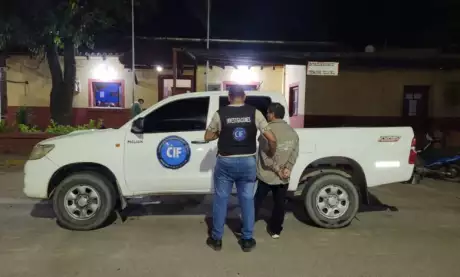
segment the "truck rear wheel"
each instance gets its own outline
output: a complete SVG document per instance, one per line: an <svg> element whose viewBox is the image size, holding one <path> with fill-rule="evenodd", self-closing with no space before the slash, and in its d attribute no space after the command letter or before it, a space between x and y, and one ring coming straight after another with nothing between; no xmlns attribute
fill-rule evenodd
<svg viewBox="0 0 460 277"><path fill-rule="evenodd" d="M92 230L101 227L108 219L114 210L116 199L116 194L112 185L106 178L99 174L92 172L83 172L70 175L59 184L55 191L53 199L53 208L59 224L63 227L72 230L77 230L81 231L88 230Z"/></svg>
<svg viewBox="0 0 460 277"><path fill-rule="evenodd" d="M359 208L359 195L356 188L351 181L347 178L338 174L328 174L318 176L311 180L311 184L306 186L304 190L304 203L307 214L314 223L321 227L331 229L340 228L349 225L355 216Z"/></svg>

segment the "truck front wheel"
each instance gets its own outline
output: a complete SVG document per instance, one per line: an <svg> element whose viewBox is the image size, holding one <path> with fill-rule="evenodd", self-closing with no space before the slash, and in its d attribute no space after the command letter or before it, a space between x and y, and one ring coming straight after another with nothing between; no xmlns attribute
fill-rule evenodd
<svg viewBox="0 0 460 277"><path fill-rule="evenodd" d="M359 208L359 196L356 188L348 178L337 174L326 174L315 177L310 184L305 187L304 194L304 204L308 215L314 223L321 227L331 229L345 227L353 220Z"/></svg>
<svg viewBox="0 0 460 277"><path fill-rule="evenodd" d="M99 174L92 172L83 172L70 175L61 182L56 188L53 199L53 208L59 224L63 227L72 230L77 230L81 231L88 230L92 230L101 227L108 219L114 210L116 198L116 194L112 185L106 178Z"/></svg>

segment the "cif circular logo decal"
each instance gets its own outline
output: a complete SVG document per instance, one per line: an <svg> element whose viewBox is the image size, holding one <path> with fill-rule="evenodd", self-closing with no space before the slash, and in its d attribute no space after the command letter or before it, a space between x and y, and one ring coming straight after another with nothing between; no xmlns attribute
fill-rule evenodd
<svg viewBox="0 0 460 277"><path fill-rule="evenodd" d="M163 139L159 144L157 148L157 157L162 166L166 168L173 169L178 169L182 167L188 163L190 159L191 153L189 144L185 140L180 137L176 136L170 136Z"/></svg>
<svg viewBox="0 0 460 277"><path fill-rule="evenodd" d="M233 138L237 141L243 141L246 137L246 132L245 128L238 127L233 130Z"/></svg>

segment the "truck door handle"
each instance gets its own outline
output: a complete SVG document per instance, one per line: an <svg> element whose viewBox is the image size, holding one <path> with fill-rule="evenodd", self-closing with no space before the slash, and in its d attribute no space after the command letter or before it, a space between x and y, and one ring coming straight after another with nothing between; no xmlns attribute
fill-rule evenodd
<svg viewBox="0 0 460 277"><path fill-rule="evenodd" d="M205 144L209 143L209 141L203 140L195 140L190 142L193 144Z"/></svg>

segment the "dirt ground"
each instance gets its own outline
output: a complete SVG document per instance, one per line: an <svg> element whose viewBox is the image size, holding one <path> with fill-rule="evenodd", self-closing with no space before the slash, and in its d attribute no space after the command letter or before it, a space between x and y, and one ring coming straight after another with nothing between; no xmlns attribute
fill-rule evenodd
<svg viewBox="0 0 460 277"><path fill-rule="evenodd" d="M18 170L4 171L0 171L0 276L54 277L77 276L125 277L144 276L202 276L248 276L252 277L283 276L354 276L460 276L460 184L426 180L421 185L393 184L371 189L374 198L374 205L361 211L349 227L338 230L325 230L305 224L299 203L291 202L285 225L285 230L279 240L273 240L265 233L265 222L259 221L256 226L257 249L250 253L243 253L238 246L236 238L230 230L239 213L236 199L232 199L229 209L229 227L225 233L223 250L217 253L206 247L207 219L210 209L210 198L206 197L201 204L197 197L162 197L134 200L125 213L127 219L123 222L119 219L111 225L100 230L88 232L75 232L62 229L55 223L52 210L47 202L40 203L26 198L22 195L22 172ZM271 207L268 203L265 213Z"/></svg>

